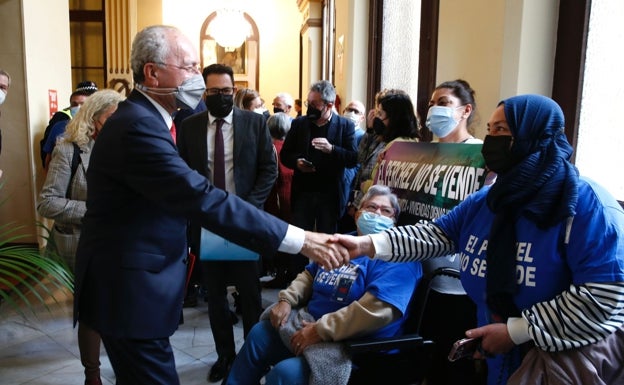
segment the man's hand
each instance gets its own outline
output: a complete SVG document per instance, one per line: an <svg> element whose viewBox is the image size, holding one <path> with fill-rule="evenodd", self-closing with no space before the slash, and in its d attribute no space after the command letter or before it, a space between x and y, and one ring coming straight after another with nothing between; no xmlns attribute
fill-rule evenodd
<svg viewBox="0 0 624 385"><path fill-rule="evenodd" d="M303 321L303 327L293 334L290 341L292 350L296 356L301 355L306 347L317 343L322 341L316 329L316 322L309 322Z"/></svg>
<svg viewBox="0 0 624 385"><path fill-rule="evenodd" d="M515 345L509 334L506 323L494 323L466 331L466 336L473 338L481 338L481 351L476 352L473 358L478 359L484 359L487 355L504 354L511 350Z"/></svg>
<svg viewBox="0 0 624 385"><path fill-rule="evenodd" d="M269 314L271 323L274 328L277 329L285 324L291 311L291 306L288 302L284 301L279 301L277 305L276 305L271 309Z"/></svg>
<svg viewBox="0 0 624 385"><path fill-rule="evenodd" d="M337 242L334 236L306 231L305 236L304 244L302 248L301 253L320 265L326 270L328 271L346 264L350 261L349 252L344 246Z"/></svg>
<svg viewBox="0 0 624 385"><path fill-rule="evenodd" d="M332 241L337 241L348 250L349 255L351 259L364 255L368 256L372 258L376 253L373 242L369 236L356 236L341 234L334 234Z"/></svg>
<svg viewBox="0 0 624 385"><path fill-rule="evenodd" d="M315 138L311 140L311 145L316 149L322 152L327 154L332 152L333 150L333 146L326 138L320 137L319 138Z"/></svg>

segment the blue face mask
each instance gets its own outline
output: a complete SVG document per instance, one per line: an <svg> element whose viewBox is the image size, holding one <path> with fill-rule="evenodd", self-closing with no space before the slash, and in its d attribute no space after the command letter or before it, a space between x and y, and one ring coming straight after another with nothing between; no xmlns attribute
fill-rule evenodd
<svg viewBox="0 0 624 385"><path fill-rule="evenodd" d="M439 138L443 138L449 135L457 126L459 122L453 116L456 108L441 106L431 106L428 111L426 122L426 126Z"/></svg>
<svg viewBox="0 0 624 385"><path fill-rule="evenodd" d="M357 225L359 232L363 235L374 234L379 233L390 228L394 226L394 222L392 218L387 217L379 215L374 213L368 212L362 212L357 221Z"/></svg>
<svg viewBox="0 0 624 385"><path fill-rule="evenodd" d="M80 105L76 106L71 106L69 110L72 117L72 118L76 115L80 108Z"/></svg>

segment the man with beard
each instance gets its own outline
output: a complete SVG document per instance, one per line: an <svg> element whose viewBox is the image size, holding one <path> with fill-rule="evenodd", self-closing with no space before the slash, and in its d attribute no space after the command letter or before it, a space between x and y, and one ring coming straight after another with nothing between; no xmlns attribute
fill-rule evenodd
<svg viewBox="0 0 624 385"><path fill-rule="evenodd" d="M263 115L233 107L233 96L236 91L232 68L221 64L213 64L203 69L203 75L206 87L205 100L208 110L190 117L184 121L178 136L178 146L181 156L189 166L210 180L215 186L239 197L261 210L272 188L277 176L277 164L274 156L271 138ZM218 357L208 376L210 382L220 381L227 374L236 354L234 337L227 295L227 286L234 283L240 296L245 337L258 320L262 310L258 265L257 261L246 260L238 261L227 261L228 256L224 254L222 260L202 261L201 267L207 292L209 319ZM200 255L200 243L201 227L199 223L191 222L191 248L195 255Z"/></svg>

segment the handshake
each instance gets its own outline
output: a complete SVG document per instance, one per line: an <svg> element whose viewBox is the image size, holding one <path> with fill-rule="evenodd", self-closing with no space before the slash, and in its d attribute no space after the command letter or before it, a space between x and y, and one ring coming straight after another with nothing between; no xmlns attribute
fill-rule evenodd
<svg viewBox="0 0 624 385"><path fill-rule="evenodd" d="M337 268L348 263L351 259L359 256L366 255L373 257L375 253L375 249L370 236L356 236L340 234L331 235L306 231L304 244L302 248L301 253L327 270Z"/></svg>

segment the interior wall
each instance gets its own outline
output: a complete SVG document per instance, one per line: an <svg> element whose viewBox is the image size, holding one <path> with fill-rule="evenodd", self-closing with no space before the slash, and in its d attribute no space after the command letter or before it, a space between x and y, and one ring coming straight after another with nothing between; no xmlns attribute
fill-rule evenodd
<svg viewBox="0 0 624 385"><path fill-rule="evenodd" d="M474 125L477 137L482 139L486 134L486 122L500 100L517 94L528 93L551 94L556 36L558 0L509 0L493 2L489 0L440 0L440 24L438 50L437 83L460 78L467 80L475 91L478 109Z"/></svg>
<svg viewBox="0 0 624 385"><path fill-rule="evenodd" d="M67 107L71 90L71 70L69 32L69 10L67 0L50 0L43 2L36 0L0 0L0 66L10 73L12 81L7 100L0 108L3 112L0 120L3 136L3 146L0 158L0 167L3 171L1 197L8 200L0 206L0 224L12 222L26 226L22 233L33 235L19 241L33 243L37 242L35 222L40 219L36 214L35 204L44 178L39 153L39 142L49 119L49 106L48 89L57 90L59 108ZM55 25L54 33L43 32L41 26Z"/></svg>
<svg viewBox="0 0 624 385"><path fill-rule="evenodd" d="M500 99L500 93L503 58L503 45L505 5L504 1L476 0L467 1L459 0L440 0L440 14L436 84L460 78L469 82L476 94L477 111L472 124L477 137L483 139L486 133L485 126L490 114Z"/></svg>
<svg viewBox="0 0 624 385"><path fill-rule="evenodd" d="M301 27L302 19L295 0L264 0L262 1L241 1L244 6L244 10L255 22L259 31L260 60L259 65L260 72L259 93L264 100L267 108L272 109L271 104L275 94L282 92L289 92L295 99L299 89L299 32ZM199 37L201 27L205 19L215 10L226 4L220 0L162 0L162 23L179 27L196 44L199 51ZM292 116L296 115L293 108Z"/></svg>
<svg viewBox="0 0 624 385"><path fill-rule="evenodd" d="M136 1L136 30L132 37L139 31L149 26L163 23L163 4L160 2L152 0L130 0L132 1Z"/></svg>
<svg viewBox="0 0 624 385"><path fill-rule="evenodd" d="M338 93L341 97L343 107L352 100L366 101L366 83L368 67L368 16L369 0L364 0L336 1L336 20L335 69L335 85Z"/></svg>

